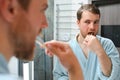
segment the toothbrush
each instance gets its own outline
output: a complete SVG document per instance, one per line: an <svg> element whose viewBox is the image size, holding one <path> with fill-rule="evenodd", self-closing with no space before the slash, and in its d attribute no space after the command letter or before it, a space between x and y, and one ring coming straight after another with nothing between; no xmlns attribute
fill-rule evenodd
<svg viewBox="0 0 120 80"><path fill-rule="evenodd" d="M37 37L35 42L41 46L42 48L46 48L44 42L41 37Z"/></svg>

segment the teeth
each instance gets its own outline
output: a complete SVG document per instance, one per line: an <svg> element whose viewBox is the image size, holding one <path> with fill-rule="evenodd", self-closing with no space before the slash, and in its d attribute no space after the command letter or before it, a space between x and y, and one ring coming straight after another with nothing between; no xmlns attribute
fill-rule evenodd
<svg viewBox="0 0 120 80"><path fill-rule="evenodd" d="M94 35L94 33L93 32L89 32L88 35Z"/></svg>

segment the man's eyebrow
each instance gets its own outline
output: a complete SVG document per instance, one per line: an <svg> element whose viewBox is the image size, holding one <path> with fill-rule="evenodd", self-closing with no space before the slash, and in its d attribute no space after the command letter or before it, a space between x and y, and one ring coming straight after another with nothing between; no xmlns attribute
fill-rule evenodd
<svg viewBox="0 0 120 80"><path fill-rule="evenodd" d="M48 4L43 4L43 10L46 10L48 8Z"/></svg>

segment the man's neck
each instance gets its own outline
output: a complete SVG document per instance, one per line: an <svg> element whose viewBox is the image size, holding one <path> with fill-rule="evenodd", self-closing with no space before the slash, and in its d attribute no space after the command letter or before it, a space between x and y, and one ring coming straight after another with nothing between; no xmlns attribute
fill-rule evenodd
<svg viewBox="0 0 120 80"><path fill-rule="evenodd" d="M84 44L83 45L84 37L80 34L78 35L77 36L77 40L84 54L87 59L88 57L88 51L89 53L88 48L86 48Z"/></svg>
<svg viewBox="0 0 120 80"><path fill-rule="evenodd" d="M6 28L7 27L3 25L5 24L0 24L0 51L3 56L4 56L7 61L11 60L10 59L13 55L13 48L10 42L9 36L10 34L9 35L7 31L9 30Z"/></svg>
<svg viewBox="0 0 120 80"><path fill-rule="evenodd" d="M76 38L77 38L78 43L81 45L83 43L84 39L84 37L80 34L78 34Z"/></svg>

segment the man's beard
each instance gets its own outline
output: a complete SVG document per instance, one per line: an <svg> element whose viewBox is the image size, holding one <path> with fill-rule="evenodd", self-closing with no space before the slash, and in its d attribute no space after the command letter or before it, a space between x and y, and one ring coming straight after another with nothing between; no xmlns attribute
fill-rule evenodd
<svg viewBox="0 0 120 80"><path fill-rule="evenodd" d="M10 33L11 37L10 35L11 41L13 43L14 53L16 57L22 60L28 61L33 60L34 54L33 55L34 50L35 40L36 36L34 30L33 30L31 25L30 27L30 23L26 18L26 16L25 18L22 14L21 16L17 17L16 21L13 21L15 22L11 24L12 30L11 35Z"/></svg>

